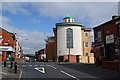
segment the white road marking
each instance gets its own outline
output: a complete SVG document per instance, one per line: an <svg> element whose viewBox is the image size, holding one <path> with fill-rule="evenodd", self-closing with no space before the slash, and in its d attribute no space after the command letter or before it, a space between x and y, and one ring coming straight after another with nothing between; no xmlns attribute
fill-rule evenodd
<svg viewBox="0 0 120 80"><path fill-rule="evenodd" d="M61 70L61 72L77 80L81 80L77 78L76 77L69 74L68 73Z"/></svg>
<svg viewBox="0 0 120 80"><path fill-rule="evenodd" d="M28 65L31 67L33 65Z"/></svg>
<svg viewBox="0 0 120 80"><path fill-rule="evenodd" d="M22 72L19 68L20 72L19 79L20 80L22 76Z"/></svg>
<svg viewBox="0 0 120 80"><path fill-rule="evenodd" d="M45 71L44 67L39 67L34 69L36 69L36 70L40 72L45 73Z"/></svg>
<svg viewBox="0 0 120 80"><path fill-rule="evenodd" d="M26 65L22 65L22 67L26 67Z"/></svg>
<svg viewBox="0 0 120 80"><path fill-rule="evenodd" d="M39 65L35 65L33 66L37 66Z"/></svg>
<svg viewBox="0 0 120 80"><path fill-rule="evenodd" d="M39 66L43 66L45 65L41 65Z"/></svg>
<svg viewBox="0 0 120 80"><path fill-rule="evenodd" d="M56 67L49 65L45 65L51 67L55 69L56 69Z"/></svg>

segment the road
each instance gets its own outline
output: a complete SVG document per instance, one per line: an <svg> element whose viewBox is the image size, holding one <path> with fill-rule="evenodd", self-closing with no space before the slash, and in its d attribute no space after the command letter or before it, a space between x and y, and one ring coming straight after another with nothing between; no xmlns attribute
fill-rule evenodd
<svg viewBox="0 0 120 80"><path fill-rule="evenodd" d="M63 80L69 79L67 80L74 80L89 79L89 78L94 79L101 80L113 78L119 78L119 76L118 72L104 69L98 68L97 68L93 65L89 65L74 63L75 64L70 63L66 64L62 63L44 62L20 62L19 64L18 62L18 67L21 71L22 69L21 79L34 79L47 80L52 79L50 80L56 79L54 80L58 79ZM8 66L10 66L9 64Z"/></svg>

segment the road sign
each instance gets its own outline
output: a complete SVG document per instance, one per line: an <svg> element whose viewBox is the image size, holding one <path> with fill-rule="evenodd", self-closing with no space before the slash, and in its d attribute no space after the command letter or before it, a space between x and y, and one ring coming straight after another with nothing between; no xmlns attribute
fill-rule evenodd
<svg viewBox="0 0 120 80"><path fill-rule="evenodd" d="M45 73L45 71L44 67L39 67L34 69L36 69L36 70L42 73Z"/></svg>

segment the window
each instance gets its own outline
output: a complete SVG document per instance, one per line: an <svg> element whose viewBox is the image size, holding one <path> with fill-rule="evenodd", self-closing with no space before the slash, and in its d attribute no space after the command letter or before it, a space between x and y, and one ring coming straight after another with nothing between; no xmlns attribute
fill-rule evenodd
<svg viewBox="0 0 120 80"><path fill-rule="evenodd" d="M69 27L66 31L66 35L67 39L66 38L67 42L67 48L73 48L73 30L70 28Z"/></svg>
<svg viewBox="0 0 120 80"><path fill-rule="evenodd" d="M86 49L88 46L88 42L85 42L84 45Z"/></svg>
<svg viewBox="0 0 120 80"><path fill-rule="evenodd" d="M85 38L88 38L88 32L85 32L84 34Z"/></svg>
<svg viewBox="0 0 120 80"><path fill-rule="evenodd" d="M89 53L85 53L85 56L89 56Z"/></svg>
<svg viewBox="0 0 120 80"><path fill-rule="evenodd" d="M101 31L99 31L101 30L97 31L97 41L101 41L102 39L101 35Z"/></svg>

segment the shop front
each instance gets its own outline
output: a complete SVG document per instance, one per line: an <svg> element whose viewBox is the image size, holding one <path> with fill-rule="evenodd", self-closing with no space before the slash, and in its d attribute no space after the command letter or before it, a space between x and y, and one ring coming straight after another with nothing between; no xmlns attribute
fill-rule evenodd
<svg viewBox="0 0 120 80"><path fill-rule="evenodd" d="M12 47L8 46L0 46L0 50L2 54L2 59L0 59L0 60L4 61L5 60L9 61L13 58L15 58L15 51Z"/></svg>
<svg viewBox="0 0 120 80"><path fill-rule="evenodd" d="M98 43L100 44L96 44L95 47L90 51L94 53L95 61L96 66L102 66L102 62L106 60L105 57L105 50L104 43Z"/></svg>

